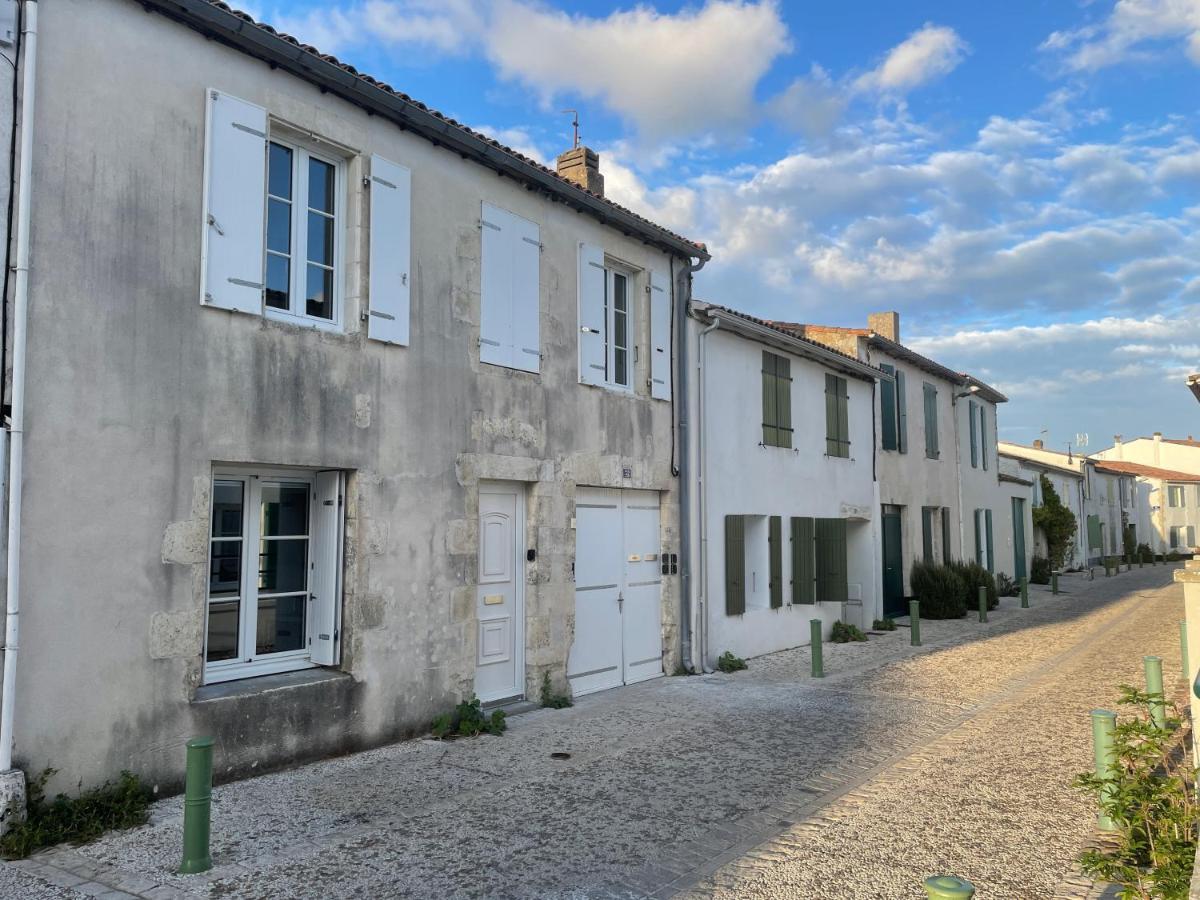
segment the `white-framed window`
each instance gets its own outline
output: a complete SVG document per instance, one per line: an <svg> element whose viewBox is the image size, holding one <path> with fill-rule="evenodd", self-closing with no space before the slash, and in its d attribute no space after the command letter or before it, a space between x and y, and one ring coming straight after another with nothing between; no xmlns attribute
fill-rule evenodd
<svg viewBox="0 0 1200 900"><path fill-rule="evenodd" d="M211 683L336 663L339 634L343 475L337 471L249 470L235 467L214 469L211 500L209 572L204 659L204 682Z"/></svg>
<svg viewBox="0 0 1200 900"><path fill-rule="evenodd" d="M342 323L342 253L344 166L340 160L272 135L267 148L266 226L264 270L264 302L268 315L285 317L291 320L337 327Z"/></svg>
<svg viewBox="0 0 1200 900"><path fill-rule="evenodd" d="M1168 506L1174 508L1182 507L1185 505L1184 488L1182 485L1168 485Z"/></svg>
<svg viewBox="0 0 1200 900"><path fill-rule="evenodd" d="M579 358L581 383L634 393L638 355L639 316L648 314L650 329L650 358L645 375L650 396L656 399L669 399L671 395L671 297L667 278L656 269L635 267L611 257L600 246L581 243L579 247ZM646 292L648 303L639 302L640 291Z"/></svg>
<svg viewBox="0 0 1200 900"><path fill-rule="evenodd" d="M611 386L629 390L632 384L633 353L631 335L633 331L634 309L632 301L635 276L632 270L610 263L605 268L605 328L606 382Z"/></svg>

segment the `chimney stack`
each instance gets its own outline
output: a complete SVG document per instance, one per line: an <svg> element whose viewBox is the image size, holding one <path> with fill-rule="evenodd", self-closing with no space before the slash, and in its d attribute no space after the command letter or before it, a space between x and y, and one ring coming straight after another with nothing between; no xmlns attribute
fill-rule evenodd
<svg viewBox="0 0 1200 900"><path fill-rule="evenodd" d="M604 177L599 173L598 155L595 151L584 146L577 146L559 155L556 164L557 174L569 181L600 197L604 197Z"/></svg>
<svg viewBox="0 0 1200 900"><path fill-rule="evenodd" d="M1153 459L1156 466L1160 465L1160 450L1162 442L1162 432L1154 432L1153 435L1154 444Z"/></svg>
<svg viewBox="0 0 1200 900"><path fill-rule="evenodd" d="M1115 458L1118 460L1123 460L1123 450L1122 435L1119 434L1114 436L1114 448Z"/></svg>
<svg viewBox="0 0 1200 900"><path fill-rule="evenodd" d="M900 343L900 320L899 313L895 311L868 314L868 328L875 333L896 343Z"/></svg>
<svg viewBox="0 0 1200 900"><path fill-rule="evenodd" d="M1044 445L1043 440L1039 438L1033 441L1033 449L1040 450L1044 449Z"/></svg>

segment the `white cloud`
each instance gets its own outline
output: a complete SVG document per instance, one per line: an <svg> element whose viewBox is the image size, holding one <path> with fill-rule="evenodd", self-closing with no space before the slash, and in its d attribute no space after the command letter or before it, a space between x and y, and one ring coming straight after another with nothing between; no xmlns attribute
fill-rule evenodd
<svg viewBox="0 0 1200 900"><path fill-rule="evenodd" d="M859 77L854 84L860 89L902 94L950 72L961 62L968 49L967 45L952 28L927 24L890 51L877 68Z"/></svg>
<svg viewBox="0 0 1200 900"><path fill-rule="evenodd" d="M1067 70L1088 72L1136 59L1149 59L1151 46L1164 43L1180 45L1192 61L1200 65L1200 0L1117 0L1110 15L1103 22L1071 30L1053 32L1041 45L1042 50L1063 55L1062 64Z"/></svg>
<svg viewBox="0 0 1200 900"><path fill-rule="evenodd" d="M1188 307L1172 316L1160 314L1144 318L1111 316L1077 322L1061 322L1030 326L1024 325L990 329L966 329L940 336L919 336L906 342L919 352L931 354L963 352L990 352L1032 347L1043 348L1085 344L1093 347L1099 342L1127 341L1132 338L1149 339L1166 339L1183 331L1200 331L1200 308ZM1143 343L1121 345L1122 353L1155 345Z"/></svg>
<svg viewBox="0 0 1200 900"><path fill-rule="evenodd" d="M286 7L274 11L267 19L272 25L327 53L339 53L352 46L378 42L388 47L427 50L442 55L466 52L478 38L481 30L483 5L475 0L364 0L344 5L330 4L297 16L288 12Z"/></svg>

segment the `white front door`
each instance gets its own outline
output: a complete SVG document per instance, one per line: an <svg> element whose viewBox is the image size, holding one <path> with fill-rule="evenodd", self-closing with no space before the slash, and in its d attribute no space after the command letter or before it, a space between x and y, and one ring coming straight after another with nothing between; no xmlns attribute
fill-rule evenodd
<svg viewBox="0 0 1200 900"><path fill-rule="evenodd" d="M656 492L585 488L577 492L575 576L576 588L576 611L574 641L568 660L567 675L575 696L662 675L661 582L659 544L659 501Z"/></svg>
<svg viewBox="0 0 1200 900"><path fill-rule="evenodd" d="M525 637L523 606L524 489L522 485L497 484L479 486L479 545L476 607L478 623L477 658L475 693L484 703L522 697L524 693L524 655Z"/></svg>

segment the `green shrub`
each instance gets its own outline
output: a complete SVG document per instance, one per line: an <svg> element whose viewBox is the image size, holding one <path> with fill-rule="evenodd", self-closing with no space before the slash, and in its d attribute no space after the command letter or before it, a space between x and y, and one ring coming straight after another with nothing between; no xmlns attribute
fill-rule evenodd
<svg viewBox="0 0 1200 900"><path fill-rule="evenodd" d="M483 733L498 735L506 731L506 714L501 710L494 710L489 717L482 712L480 700L472 694L466 699L458 704L453 712L437 716L432 722L431 731L435 738L442 739L457 737L473 737Z"/></svg>
<svg viewBox="0 0 1200 900"><path fill-rule="evenodd" d="M1006 597L1017 596L1021 593L1018 583L1012 578L1005 573L996 573L995 578L996 592L999 597Z"/></svg>
<svg viewBox="0 0 1200 900"><path fill-rule="evenodd" d="M1154 558L1154 553L1148 544L1144 543L1139 543L1136 549L1136 561L1143 562L1153 562Z"/></svg>
<svg viewBox="0 0 1200 900"><path fill-rule="evenodd" d="M1049 559L1045 557L1035 556L1031 562L1029 582L1033 584L1047 585L1051 582L1052 567Z"/></svg>
<svg viewBox="0 0 1200 900"><path fill-rule="evenodd" d="M1032 509L1032 522L1035 528L1041 529L1047 541L1048 557L1053 566L1061 569L1072 555L1077 524L1074 514L1063 504L1049 478L1043 474L1040 478L1042 504Z"/></svg>
<svg viewBox="0 0 1200 900"><path fill-rule="evenodd" d="M571 707L573 704L571 697L565 694L559 694L554 692L551 684L550 673L544 672L541 690L541 704L543 708L548 708L559 709Z"/></svg>
<svg viewBox="0 0 1200 900"><path fill-rule="evenodd" d="M955 561L947 565L963 580L964 588L963 602L966 609L978 609L978 590L981 586L987 589L987 609L995 609L998 605L996 582L992 574L977 562Z"/></svg>
<svg viewBox="0 0 1200 900"><path fill-rule="evenodd" d="M1135 529L1133 525L1127 525L1122 532L1122 554L1127 560L1136 561L1135 557L1137 550L1137 545L1135 535Z"/></svg>
<svg viewBox="0 0 1200 900"><path fill-rule="evenodd" d="M748 668L747 664L745 660L736 656L730 651L726 651L718 658L717 667L721 672L728 673L744 670Z"/></svg>
<svg viewBox="0 0 1200 900"><path fill-rule="evenodd" d="M15 824L0 840L0 853L6 858L24 858L38 849L63 843L85 843L96 839L109 830L131 828L145 824L148 819L148 807L153 798L153 792L129 771L123 771L115 784L108 782L72 798L60 793L48 801L45 794L45 785L56 770L47 768L27 786L27 815L25 821Z"/></svg>
<svg viewBox="0 0 1200 900"><path fill-rule="evenodd" d="M910 577L913 594L920 603L920 617L926 619L950 619L963 617L966 613L964 598L965 589L962 579L947 565L918 561L913 564Z"/></svg>
<svg viewBox="0 0 1200 900"><path fill-rule="evenodd" d="M1116 844L1086 851L1078 858L1083 872L1091 877L1123 886L1121 897L1187 900L1193 865L1200 814L1193 792L1197 772L1185 762L1191 756L1189 735L1180 733L1181 718L1176 710L1169 708L1168 730L1159 730L1151 723L1150 704L1161 700L1161 695L1150 695L1123 684L1119 704L1136 708L1133 716L1118 720L1114 737L1115 762L1107 774L1111 781L1087 772L1076 777L1075 786L1094 797L1097 807L1114 822Z"/></svg>
<svg viewBox="0 0 1200 900"><path fill-rule="evenodd" d="M868 641L867 636L856 626L852 624L837 621L832 625L831 640L838 643L859 642Z"/></svg>
<svg viewBox="0 0 1200 900"><path fill-rule="evenodd" d="M882 619L878 619L873 622L872 630L879 631L896 631L896 625L894 620L889 617L886 617Z"/></svg>

